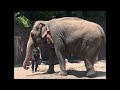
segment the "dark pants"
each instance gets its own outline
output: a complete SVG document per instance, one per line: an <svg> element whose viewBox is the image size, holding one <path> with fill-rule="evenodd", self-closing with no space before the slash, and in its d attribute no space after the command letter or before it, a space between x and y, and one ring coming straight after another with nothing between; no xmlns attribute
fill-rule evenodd
<svg viewBox="0 0 120 90"><path fill-rule="evenodd" d="M38 66L38 62L39 64L38 60L32 60L32 68L31 66L33 73L34 71L34 64L35 66L35 71L36 73Z"/></svg>

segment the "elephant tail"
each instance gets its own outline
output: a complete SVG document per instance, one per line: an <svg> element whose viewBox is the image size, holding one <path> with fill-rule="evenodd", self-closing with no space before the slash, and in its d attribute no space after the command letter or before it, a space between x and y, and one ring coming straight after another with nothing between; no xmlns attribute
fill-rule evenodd
<svg viewBox="0 0 120 90"><path fill-rule="evenodd" d="M106 37L103 29L99 24L98 26L99 31L100 30L102 37L102 41L103 45L106 45Z"/></svg>
<svg viewBox="0 0 120 90"><path fill-rule="evenodd" d="M102 36L103 45L106 45L106 38L103 28L101 27L100 29Z"/></svg>

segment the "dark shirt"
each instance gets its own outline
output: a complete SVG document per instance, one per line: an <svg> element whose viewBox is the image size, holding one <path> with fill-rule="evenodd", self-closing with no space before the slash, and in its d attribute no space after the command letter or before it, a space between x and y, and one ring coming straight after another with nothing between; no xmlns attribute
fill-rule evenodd
<svg viewBox="0 0 120 90"><path fill-rule="evenodd" d="M37 49L36 48L33 52L32 59L32 61L38 61L40 56L39 54L39 50Z"/></svg>

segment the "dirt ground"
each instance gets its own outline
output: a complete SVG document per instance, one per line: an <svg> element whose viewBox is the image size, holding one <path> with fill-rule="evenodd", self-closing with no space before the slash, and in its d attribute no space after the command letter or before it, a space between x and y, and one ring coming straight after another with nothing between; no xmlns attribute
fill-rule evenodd
<svg viewBox="0 0 120 90"><path fill-rule="evenodd" d="M85 73L86 69L83 61L78 62L76 63L72 63L66 62L66 68L68 72L68 75L66 76L58 76L56 73L52 74L45 74L46 70L47 72L48 66L49 65L46 65L43 63L42 62L40 66L39 64L38 71L34 73L33 74L31 68L27 69L29 70L25 70L21 67L14 67L14 79L106 79L106 60L101 60L97 62L94 66L94 67L97 72L97 77L93 78L89 78L85 76ZM56 66L55 64L55 72L59 72L60 70L58 63Z"/></svg>

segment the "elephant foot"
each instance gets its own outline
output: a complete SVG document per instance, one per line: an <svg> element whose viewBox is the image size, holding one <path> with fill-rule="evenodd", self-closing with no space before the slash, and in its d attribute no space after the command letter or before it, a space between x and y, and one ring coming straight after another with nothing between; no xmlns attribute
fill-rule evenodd
<svg viewBox="0 0 120 90"><path fill-rule="evenodd" d="M67 76L67 71L61 71L57 74L63 76Z"/></svg>
<svg viewBox="0 0 120 90"><path fill-rule="evenodd" d="M48 74L52 74L55 73L54 69L48 69L46 73Z"/></svg>
<svg viewBox="0 0 120 90"><path fill-rule="evenodd" d="M97 76L97 74L95 70L89 70L88 72L87 70L86 76L90 78L93 78Z"/></svg>

